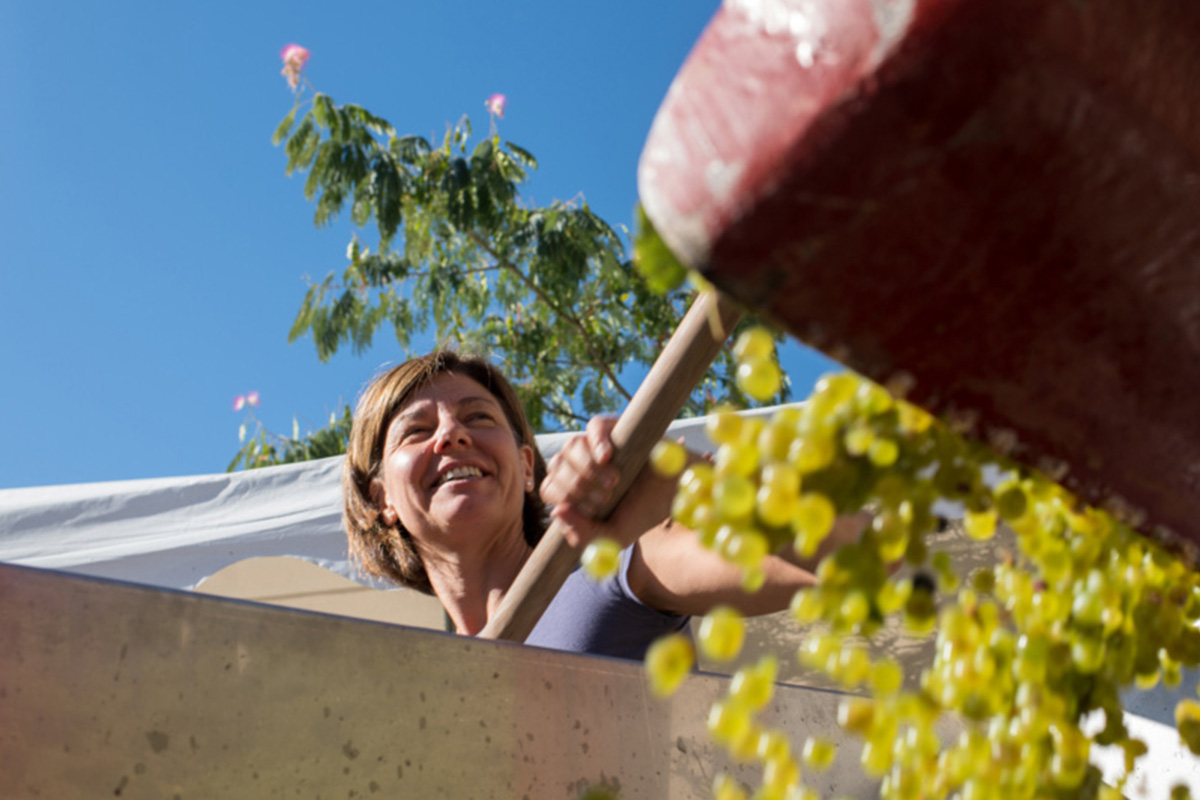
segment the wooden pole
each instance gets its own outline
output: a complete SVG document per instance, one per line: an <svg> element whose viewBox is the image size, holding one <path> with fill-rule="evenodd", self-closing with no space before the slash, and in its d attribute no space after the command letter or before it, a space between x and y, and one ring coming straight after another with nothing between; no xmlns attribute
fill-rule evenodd
<svg viewBox="0 0 1200 800"><path fill-rule="evenodd" d="M612 438L615 450L612 463L619 470L620 480L609 503L600 516L605 518L619 502L646 462L652 448L660 439L714 359L740 316L739 307L714 291L706 291L699 296L683 319L614 428ZM496 612L478 635L483 638L524 641L578 562L579 552L563 539L560 523L555 519L508 591Z"/></svg>

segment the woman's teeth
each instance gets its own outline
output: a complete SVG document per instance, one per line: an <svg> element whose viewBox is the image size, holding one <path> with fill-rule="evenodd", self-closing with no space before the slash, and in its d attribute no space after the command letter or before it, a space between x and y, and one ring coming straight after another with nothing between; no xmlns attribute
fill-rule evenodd
<svg viewBox="0 0 1200 800"><path fill-rule="evenodd" d="M463 466L453 468L439 476L435 486L439 486L447 482L458 479L474 477L482 477L482 471L476 467Z"/></svg>

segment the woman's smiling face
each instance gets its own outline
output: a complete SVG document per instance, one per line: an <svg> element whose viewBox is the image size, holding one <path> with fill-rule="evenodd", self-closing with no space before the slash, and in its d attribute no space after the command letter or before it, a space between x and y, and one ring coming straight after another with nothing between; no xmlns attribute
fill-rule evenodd
<svg viewBox="0 0 1200 800"><path fill-rule="evenodd" d="M375 489L384 521L393 524L397 520L411 535L422 552L486 545L496 537L512 535L521 540L524 493L532 488L534 457L530 446L520 445L497 398L476 380L451 372L444 372L415 394L390 421L385 438L381 470Z"/></svg>

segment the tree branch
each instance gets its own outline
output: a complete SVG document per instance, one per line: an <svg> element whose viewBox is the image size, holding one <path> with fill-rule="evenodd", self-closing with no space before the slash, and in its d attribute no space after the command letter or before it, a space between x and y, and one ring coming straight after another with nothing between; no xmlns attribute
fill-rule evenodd
<svg viewBox="0 0 1200 800"><path fill-rule="evenodd" d="M548 409L552 414L561 419L571 419L586 424L590 418L576 413L569 407L564 408L555 404L555 406Z"/></svg>
<svg viewBox="0 0 1200 800"><path fill-rule="evenodd" d="M590 335L579 319L564 310L547 295L514 264L499 257L487 241L473 231L468 234L472 241L494 259L497 265L510 271L543 302L553 310L557 316L571 324L579 333L591 357L594 366L606 377L610 380L617 390L628 402L632 397L593 346Z"/></svg>
<svg viewBox="0 0 1200 800"><path fill-rule="evenodd" d="M502 267L499 263L487 266L460 270L463 274L470 274L493 272L499 272ZM327 288L334 290L360 289L365 287L359 284L333 283ZM392 285L397 281L390 277L375 284L369 284L366 288L379 289ZM432 272L429 270L413 272L403 279L417 279L426 277ZM314 284L310 276L304 276L310 287Z"/></svg>

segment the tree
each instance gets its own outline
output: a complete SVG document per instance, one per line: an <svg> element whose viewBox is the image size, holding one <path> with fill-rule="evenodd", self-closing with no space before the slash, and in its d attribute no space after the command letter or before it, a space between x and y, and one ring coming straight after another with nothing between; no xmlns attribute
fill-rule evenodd
<svg viewBox="0 0 1200 800"><path fill-rule="evenodd" d="M315 92L305 101L307 82L296 90L296 103L275 132L274 143L284 142L288 173L306 173L305 196L315 204L314 224L323 227L347 207L356 230L347 248L347 266L308 288L290 332L289 342L310 334L322 362L348 344L356 353L370 348L380 327L390 329L407 357L415 337L431 331L438 342L494 357L516 387L536 431L578 427L590 416L622 409L637 387L629 385L653 362L691 301L691 288L652 286L635 271L619 233L579 199L539 206L526 203L519 191L538 162L529 151L498 136L497 118L503 116L503 96L488 100L492 116L489 134L474 141L469 117L448 126L441 142L397 133L390 123L357 105L337 105L329 96ZM253 467L328 455L330 438L344 442L346 413L326 430L286 439L258 429L229 466ZM733 380L735 365L728 348L690 398L685 414L703 413L719 402L746 402ZM642 226L638 250L649 254L651 277L682 273L648 226ZM369 226L373 226L374 250L363 242Z"/></svg>

